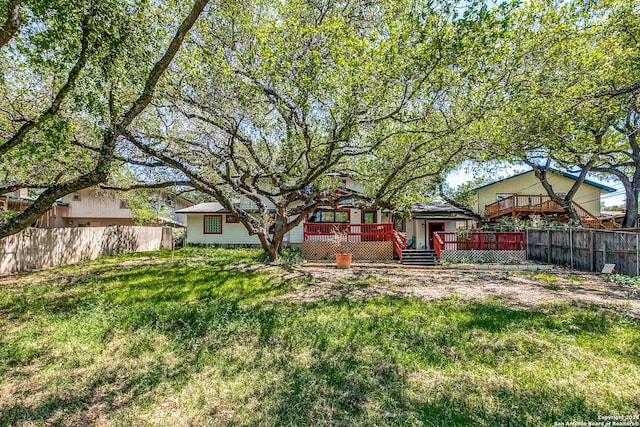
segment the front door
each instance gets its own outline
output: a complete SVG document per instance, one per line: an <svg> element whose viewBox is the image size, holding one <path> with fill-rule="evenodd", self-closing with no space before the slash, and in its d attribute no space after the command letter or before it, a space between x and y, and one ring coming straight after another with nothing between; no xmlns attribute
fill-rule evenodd
<svg viewBox="0 0 640 427"><path fill-rule="evenodd" d="M433 234L436 232L441 232L445 230L445 224L443 223L430 223L432 222L428 223L428 234L429 248L433 250Z"/></svg>

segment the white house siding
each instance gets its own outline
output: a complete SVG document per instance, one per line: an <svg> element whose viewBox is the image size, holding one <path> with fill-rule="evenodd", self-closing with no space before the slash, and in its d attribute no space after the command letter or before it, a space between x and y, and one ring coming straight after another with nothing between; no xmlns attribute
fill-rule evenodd
<svg viewBox="0 0 640 427"><path fill-rule="evenodd" d="M242 223L226 223L226 214L220 214L222 217L222 234L204 234L204 214L189 214L187 217L187 243L192 244L212 244L235 245L259 245L260 242L257 236L250 236Z"/></svg>
<svg viewBox="0 0 640 427"><path fill-rule="evenodd" d="M288 234L288 238L285 238L288 243L293 244L300 244L303 242L304 228L304 221L297 226L291 230Z"/></svg>
<svg viewBox="0 0 640 427"><path fill-rule="evenodd" d="M120 204L120 200L112 194L103 194L99 197L96 197L96 192L95 188L84 189L79 191L79 200L74 200L74 195L73 193L63 197L62 201L70 204L66 216L68 218L95 218L99 215L102 218L132 218L131 210L127 208L122 208Z"/></svg>
<svg viewBox="0 0 640 427"><path fill-rule="evenodd" d="M428 242L425 241L425 230L428 232L429 223L444 223L445 232L454 232L458 227L458 221L452 220L432 220L426 219L426 225L424 218L415 218L407 221L407 226L406 231L407 238L414 241L416 249L423 249L428 248ZM462 223L464 227L464 222L462 222Z"/></svg>

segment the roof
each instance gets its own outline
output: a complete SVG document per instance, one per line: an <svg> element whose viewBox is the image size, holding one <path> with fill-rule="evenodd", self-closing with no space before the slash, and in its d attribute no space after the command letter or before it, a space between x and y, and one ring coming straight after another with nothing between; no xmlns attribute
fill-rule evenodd
<svg viewBox="0 0 640 427"><path fill-rule="evenodd" d="M417 214L425 213L426 214L461 213L459 214L463 214L466 212L464 210L456 207L447 203L439 202L418 202L413 205L412 209L412 213Z"/></svg>
<svg viewBox="0 0 640 427"><path fill-rule="evenodd" d="M209 202L203 203L198 204L182 209L174 211L175 213L186 214L209 213L221 213L228 212L220 203L216 202Z"/></svg>
<svg viewBox="0 0 640 427"><path fill-rule="evenodd" d="M471 216L463 209L454 206L448 203L440 202L418 202L413 205L412 210L412 216L415 218L423 218L447 220L453 220L458 219L462 220L471 219Z"/></svg>
<svg viewBox="0 0 640 427"><path fill-rule="evenodd" d="M479 190L486 187L514 178L533 172L533 168L532 170L525 171L493 182L479 186L474 188L474 190ZM610 193L616 192L616 189L594 181L585 178L584 183L606 191ZM566 172L553 168L548 168L549 171L563 176L573 180L577 180L576 176Z"/></svg>
<svg viewBox="0 0 640 427"><path fill-rule="evenodd" d="M176 214L199 214L222 213L232 213L218 202L206 202L175 211ZM255 209L250 210L244 209L245 212L259 212ZM270 209L270 212L274 212L276 209Z"/></svg>

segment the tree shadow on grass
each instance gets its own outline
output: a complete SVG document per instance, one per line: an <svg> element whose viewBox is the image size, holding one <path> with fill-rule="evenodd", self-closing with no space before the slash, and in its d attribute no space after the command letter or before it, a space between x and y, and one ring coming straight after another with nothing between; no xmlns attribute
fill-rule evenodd
<svg viewBox="0 0 640 427"><path fill-rule="evenodd" d="M364 310L367 316L363 317L359 305L346 299L330 303L312 303L308 309L331 311L330 307L351 312L358 322L340 326L342 312L335 323L310 322L301 332L314 330L303 349L310 355L301 364L293 360L282 366L282 380L264 394L269 395L268 410L259 423L282 425L311 425L320 424L343 425L523 425L572 419L578 416L595 421L598 410L589 407L584 396L569 387L557 387L552 384L525 385L494 383L491 377L498 375L497 371L487 377L483 376L495 364L491 362L474 374L465 372L465 366L483 364L474 354L474 348L466 343L469 337L462 322L453 321L450 326L457 328L452 339L446 327L432 335L432 340L411 340L421 326L409 318L400 319L391 312L380 315ZM516 317L532 318L515 310L511 315L496 321L493 326L500 328L518 328ZM458 308L465 315L493 310L492 304L476 303ZM407 302L390 297L380 299L381 305L402 308ZM535 355L539 358L549 357L541 347ZM453 348L457 353L453 358L448 351ZM489 397L491 402L482 402Z"/></svg>
<svg viewBox="0 0 640 427"><path fill-rule="evenodd" d="M529 333L551 333L590 334L599 339L612 341L608 335L617 320L611 313L563 306L540 309L513 309L496 300L464 301L453 299L428 302L409 298L383 297L355 300L348 298L308 303L264 301L265 294L285 292L290 283L258 272L238 272L210 266L194 272L194 266L173 265L159 273L153 266L132 269L126 268L106 272L99 288L51 298L41 305L43 318L86 320L86 326L98 328L97 355L104 356L109 346L115 364L96 366L99 373L77 386L58 393L52 384L40 384L47 396L30 404L17 396L0 410L0 425L27 423L90 424L145 401L155 405L154 392L163 385L178 393L202 372L215 369L222 381L233 385L239 372L250 371L256 378L276 375L277 381L249 383L247 392L253 403L248 423L279 425L287 424L378 425L426 424L431 425L521 425L565 421L579 415L593 420L596 413L580 390L561 385L573 380L564 376L542 380L544 373L534 383L519 383L516 377L503 378L500 364L511 364L517 373L520 365L550 357L550 351L565 355L553 342L516 352L513 347L494 344L501 335L513 332L516 340ZM17 364L26 364L36 358L54 366L58 362L48 351L67 342L55 342ZM272 355L245 363L235 350L239 344L258 354ZM79 374L60 363L56 375ZM241 409L246 401L240 398L228 403ZM170 367L164 358L168 353L176 359ZM227 362L219 361L222 354L236 355ZM623 401L627 408L640 405L637 401ZM112 348L117 338L124 342L123 348ZM93 306L86 301L101 301L103 306ZM137 336L150 337L146 344ZM164 343L154 347L153 338ZM211 424L219 421L209 413Z"/></svg>

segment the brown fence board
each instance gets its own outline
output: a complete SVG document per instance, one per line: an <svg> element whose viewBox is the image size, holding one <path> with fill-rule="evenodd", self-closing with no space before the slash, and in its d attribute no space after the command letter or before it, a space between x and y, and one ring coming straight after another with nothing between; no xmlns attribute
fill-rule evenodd
<svg viewBox="0 0 640 427"><path fill-rule="evenodd" d="M640 233L590 229L548 230L539 230L529 229L527 233L527 259L569 267L584 271L600 272L606 263L616 264L616 272L633 276L640 275L640 256L639 251Z"/></svg>

